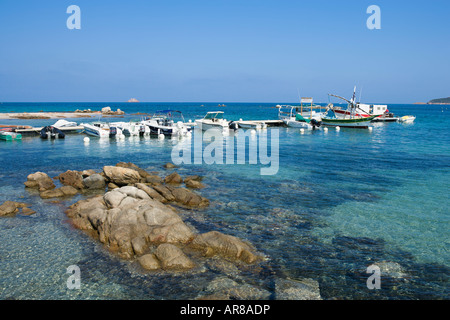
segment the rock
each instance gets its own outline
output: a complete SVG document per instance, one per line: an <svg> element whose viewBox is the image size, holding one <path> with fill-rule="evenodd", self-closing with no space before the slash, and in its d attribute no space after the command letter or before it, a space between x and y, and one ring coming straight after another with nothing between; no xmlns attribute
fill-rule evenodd
<svg viewBox="0 0 450 320"><path fill-rule="evenodd" d="M156 185L152 187L154 188L153 189L157 191L160 195L166 199L166 201L174 201L175 199L175 198L170 190L166 187L162 185Z"/></svg>
<svg viewBox="0 0 450 320"><path fill-rule="evenodd" d="M101 109L101 113L106 113L111 112L111 108L108 106L106 107L105 107Z"/></svg>
<svg viewBox="0 0 450 320"><path fill-rule="evenodd" d="M130 186L126 186L108 192L102 197L96 197L86 200L82 200L69 207L65 214L73 220L74 225L89 232L94 232L93 235L124 259L130 259L137 255L145 254L148 244L175 243L186 244L194 239L194 234L190 229L174 211L163 204L150 198L143 190Z"/></svg>
<svg viewBox="0 0 450 320"><path fill-rule="evenodd" d="M154 254L148 254L141 256L138 260L138 261L143 268L147 270L155 270L160 269L160 265L158 260L155 256Z"/></svg>
<svg viewBox="0 0 450 320"><path fill-rule="evenodd" d="M83 179L82 175L78 172L76 171L69 170L59 175L58 178L62 185L71 186L77 189L82 189L84 188Z"/></svg>
<svg viewBox="0 0 450 320"><path fill-rule="evenodd" d="M167 184L180 184L184 181L183 180L179 174L175 172L174 172L169 175L165 177L164 182Z"/></svg>
<svg viewBox="0 0 450 320"><path fill-rule="evenodd" d="M405 272L401 265L395 262L387 261L381 261L374 264L380 268L381 275L384 276L388 276L392 278L398 279L407 277L408 276Z"/></svg>
<svg viewBox="0 0 450 320"><path fill-rule="evenodd" d="M167 169L170 169L177 168L177 166L171 163L166 163L163 167Z"/></svg>
<svg viewBox="0 0 450 320"><path fill-rule="evenodd" d="M136 170L120 167L110 166L106 166L102 169L105 175L109 180L111 182L119 186L122 186L132 184L139 183L141 178L139 174Z"/></svg>
<svg viewBox="0 0 450 320"><path fill-rule="evenodd" d="M126 196L127 195L123 193L118 191L116 191L120 189L118 188L108 192L103 196L103 198L106 204L109 208L114 208L119 206L121 202Z"/></svg>
<svg viewBox="0 0 450 320"><path fill-rule="evenodd" d="M322 300L320 294L319 285L317 281L310 279L291 280L279 278L275 280L275 298L278 300Z"/></svg>
<svg viewBox="0 0 450 320"><path fill-rule="evenodd" d="M6 201L1 205L0 206L0 216L5 216L14 215L20 212L21 213L25 215L30 215L35 213L36 212L28 208L29 205L25 203L18 202L12 201Z"/></svg>
<svg viewBox="0 0 450 320"><path fill-rule="evenodd" d="M150 199L149 195L145 192L144 191L133 186L125 186L115 190L133 198L142 199Z"/></svg>
<svg viewBox="0 0 450 320"><path fill-rule="evenodd" d="M185 188L168 188L174 198L174 199L177 203L190 208L203 208L208 206L209 204L209 200L200 196L193 192ZM156 190L156 185L155 188Z"/></svg>
<svg viewBox="0 0 450 320"><path fill-rule="evenodd" d="M159 193L155 190L147 185L146 185L142 183L139 183L135 184L135 186L140 189L147 193L149 196L151 198L155 200L159 201L163 203L167 202L166 198L165 198Z"/></svg>
<svg viewBox="0 0 450 320"><path fill-rule="evenodd" d="M105 185L106 185L104 177L99 174L95 173L89 176L84 179L83 180L84 187L88 189L105 189Z"/></svg>
<svg viewBox="0 0 450 320"><path fill-rule="evenodd" d="M24 208L23 207L21 213L24 215L31 215L36 213L35 211L27 207Z"/></svg>
<svg viewBox="0 0 450 320"><path fill-rule="evenodd" d="M203 177L196 175L193 175L185 177L184 182L186 183L191 180L197 181L199 182L203 180Z"/></svg>
<svg viewBox="0 0 450 320"><path fill-rule="evenodd" d="M161 263L162 268L166 270L181 270L192 269L195 265L183 252L181 249L174 245L170 244L162 244L158 246L155 252L155 255Z"/></svg>
<svg viewBox="0 0 450 320"><path fill-rule="evenodd" d="M146 178L151 175L143 169L134 164L130 162L126 163L124 162L120 162L115 165L118 167L120 167L132 169L138 172L141 178Z"/></svg>
<svg viewBox="0 0 450 320"><path fill-rule="evenodd" d="M163 183L163 179L160 177L156 175L150 175L146 177L146 182L151 184L154 185L162 184Z"/></svg>
<svg viewBox="0 0 450 320"><path fill-rule="evenodd" d="M78 190L71 186L62 186L62 187L58 189L61 190L65 197L66 196L72 196L77 194L78 192Z"/></svg>
<svg viewBox="0 0 450 320"><path fill-rule="evenodd" d="M217 254L235 260L240 260L248 264L256 262L259 257L251 251L254 250L250 246L234 236L226 235L216 231L213 231L199 235L192 241L191 246L195 249L202 250L206 256L211 256Z"/></svg>
<svg viewBox="0 0 450 320"><path fill-rule="evenodd" d="M194 180L188 180L186 181L185 179L185 183L186 187L196 189L200 189L205 187L201 182Z"/></svg>
<svg viewBox="0 0 450 320"><path fill-rule="evenodd" d="M14 214L18 212L19 211L14 201L5 201L0 207L0 216L2 216Z"/></svg>
<svg viewBox="0 0 450 320"><path fill-rule="evenodd" d="M144 236L140 236L133 238L131 241L132 247L135 254L135 255L140 256L144 254L148 247Z"/></svg>
<svg viewBox="0 0 450 320"><path fill-rule="evenodd" d="M56 198L60 197L64 197L65 195L61 189L62 188L57 188L59 189L48 190L41 192L40 193L40 197L43 199Z"/></svg>
<svg viewBox="0 0 450 320"><path fill-rule="evenodd" d="M111 182L107 185L109 191L112 190L117 189L115 188L119 188L120 187L115 184Z"/></svg>
<svg viewBox="0 0 450 320"><path fill-rule="evenodd" d="M94 174L96 174L95 170L90 169L88 170L83 170L81 173L82 177L85 178L90 176Z"/></svg>
<svg viewBox="0 0 450 320"><path fill-rule="evenodd" d="M27 181L24 183L26 187L39 189L39 191L42 191L54 189L56 187L52 180L46 173L40 172L36 172L36 173L28 175L27 177Z"/></svg>

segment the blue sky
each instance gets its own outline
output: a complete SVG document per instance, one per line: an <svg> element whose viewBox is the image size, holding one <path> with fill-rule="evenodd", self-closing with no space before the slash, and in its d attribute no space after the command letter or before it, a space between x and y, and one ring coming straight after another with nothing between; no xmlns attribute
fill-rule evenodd
<svg viewBox="0 0 450 320"><path fill-rule="evenodd" d="M0 101L10 102L47 101L125 101L134 96L141 101L174 102L296 102L299 96L313 96L317 102L328 102L328 92L350 97L355 84L364 102L409 103L450 96L450 19L450 2L445 0L411 1L348 0L338 1L231 0L97 1L66 0L0 0ZM367 7L374 4L381 8L381 30L370 30L366 27ZM73 4L81 8L81 30L70 30L66 27L67 7Z"/></svg>

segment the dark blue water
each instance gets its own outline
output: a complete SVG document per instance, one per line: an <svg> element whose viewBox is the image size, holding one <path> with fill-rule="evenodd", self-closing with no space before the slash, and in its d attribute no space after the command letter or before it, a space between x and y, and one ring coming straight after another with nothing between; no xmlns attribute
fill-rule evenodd
<svg viewBox="0 0 450 320"><path fill-rule="evenodd" d="M53 177L67 170L100 169L105 165L113 165L121 161L132 162L148 170L166 174L161 166L171 160L172 149L179 141L138 138L103 140L91 138L89 145L83 142L84 134L68 135L65 140L43 141L36 137L26 137L20 142L0 142L1 167L0 172L0 203L6 200L29 202L38 213L31 217L0 218L0 297L22 299L195 299L215 277L225 275L241 283L249 283L272 293L274 277L311 278L319 282L322 297L328 299L449 299L448 279L450 270L449 233L450 140L448 133L450 123L448 106L389 105L389 110L399 115L416 115L416 121L408 126L396 123L375 125L373 131L349 129L304 132L290 128L272 128L267 131L279 130L279 170L275 176L260 176L261 164L185 164L178 170L181 175L198 174L205 176L204 183L208 186L200 193L212 201L209 208L196 212L182 212L184 220L199 232L217 230L249 240L268 258L259 268L239 271L215 267L207 263L201 269L185 274L141 274L133 263L123 262L105 252L101 246L69 225L64 214L65 208L82 196L59 203L54 203L24 189L23 184L28 174L41 170ZM276 104L225 103L227 107L218 107L218 103L100 103L0 103L0 112L72 111L79 109L99 110L105 106L126 111L125 119L140 119L135 113L151 113L160 109L180 109L187 120L202 117L207 111L222 110L229 120L277 119ZM366 285L368 265L394 263L400 272L382 273L381 290L369 290ZM66 288L66 268L74 264L81 266L83 290L74 291ZM52 124L57 120L1 120L0 124L22 124L41 125ZM194 141L194 137L181 143L188 145ZM261 137L259 133L252 137L257 140ZM235 139L233 135L223 140Z"/></svg>

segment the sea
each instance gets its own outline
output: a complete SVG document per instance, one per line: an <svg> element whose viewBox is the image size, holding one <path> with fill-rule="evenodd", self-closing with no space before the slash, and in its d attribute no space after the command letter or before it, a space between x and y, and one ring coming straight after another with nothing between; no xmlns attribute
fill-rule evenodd
<svg viewBox="0 0 450 320"><path fill-rule="evenodd" d="M393 123L375 123L372 130L343 128L300 132L297 128L272 127L250 133L244 141L248 146L266 135L276 148L268 150L278 169L274 174L262 175L260 169L269 166L261 161L252 161L249 153L244 161L184 163L175 170L182 176L197 174L203 176L206 187L197 192L211 201L210 207L199 210L181 210L182 219L198 233L215 230L238 237L251 243L265 259L258 268L249 269L207 264L188 272L143 272L134 262L121 260L109 252L99 243L82 232L73 228L64 212L67 207L86 196L80 195L59 201L40 198L37 192L25 189L23 184L29 174L40 171L54 177L65 171L91 169L101 171L103 166L124 162L131 162L150 172L165 176L168 172L162 165L173 160L173 150L180 140L143 137L100 139L91 136L89 142L84 141L87 135L82 132L66 135L65 139L45 140L35 136L24 136L21 141L0 141L0 203L9 200L29 203L36 215L0 218L0 299L161 300L191 300L199 298L221 279L228 279L266 293L265 298L276 299L275 282L280 278L296 282L306 278L318 281L321 297L326 300L384 300L449 299L450 251L449 223L450 157L450 105L387 104L389 111L399 116L414 115L417 119L411 124ZM138 120L159 110L179 110L187 121L201 118L209 111L223 111L227 120L274 120L278 118L276 103L29 103L0 103L0 112L62 112L88 109L97 110L107 106L125 111L124 117L102 117L66 119L79 123L99 120L108 122ZM28 120L0 120L0 125L23 125L42 126L54 124L57 119L32 119ZM81 278L80 289L68 289L69 266L79 266ZM370 287L371 266L379 267L379 288ZM214 142L223 145L246 132L240 129ZM194 130L192 137L183 140L183 145L192 146L198 133ZM204 141L202 151L211 146Z"/></svg>

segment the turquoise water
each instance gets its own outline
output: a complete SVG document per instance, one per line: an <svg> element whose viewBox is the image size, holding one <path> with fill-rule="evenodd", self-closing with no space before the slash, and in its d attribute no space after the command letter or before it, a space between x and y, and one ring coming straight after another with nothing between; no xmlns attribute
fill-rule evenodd
<svg viewBox="0 0 450 320"><path fill-rule="evenodd" d="M226 275L241 283L251 283L272 293L274 277L311 278L318 281L323 299L444 299L450 298L448 282L450 268L449 233L450 139L447 132L450 125L449 106L389 105L389 110L399 115L417 115L416 121L409 125L394 123L376 125L372 131L348 129L305 132L288 128L272 128L267 131L279 130L279 172L272 176L260 176L261 164L208 165L204 164L183 165L178 171L181 175L198 174L205 176L204 183L208 186L200 193L212 201L209 208L196 212L186 211L182 213L184 220L199 232L217 230L249 240L268 258L258 272L223 270L208 264L185 275L168 273L142 274L133 263L121 261L104 250L100 245L69 225L63 210L82 196L59 203L41 199L37 194L24 189L23 184L28 174L41 170L53 177L66 170L99 169L121 161L132 162L148 170L166 174L161 165L171 160L171 151L177 141L144 138L101 140L91 138L89 145L83 142L84 134L68 135L65 140L44 141L36 137L25 137L19 142L0 142L2 165L0 172L0 203L7 200L28 202L38 214L28 217L0 218L0 299L196 299L215 276ZM106 105L124 110L127 114L124 119L139 118L138 112L149 113L161 109L180 109L187 120L201 117L209 110L223 110L227 119L277 119L276 104L225 103L227 107L218 107L216 103L142 103L136 104L102 103L0 103L0 112L70 111L90 108L97 111ZM370 265L384 262L395 262L404 276L382 273L381 290L367 290L365 269ZM75 263L82 271L82 290L68 290L66 268ZM53 124L56 120L1 120L0 124L21 124L42 125Z"/></svg>

